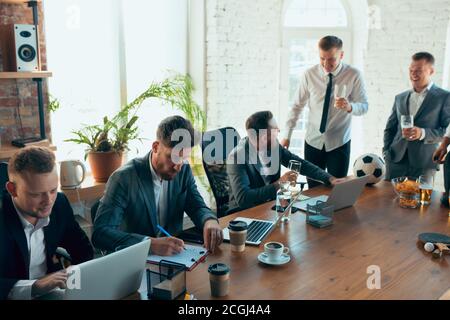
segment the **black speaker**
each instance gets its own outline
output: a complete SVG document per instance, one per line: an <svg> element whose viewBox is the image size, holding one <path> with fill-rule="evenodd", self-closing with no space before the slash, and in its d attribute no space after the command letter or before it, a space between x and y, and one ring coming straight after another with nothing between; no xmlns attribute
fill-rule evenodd
<svg viewBox="0 0 450 320"><path fill-rule="evenodd" d="M37 31L35 25L19 24L14 24L10 25L6 25L1 27L0 39L3 63L3 71L19 71L27 72L39 70L39 54L37 38Z"/></svg>

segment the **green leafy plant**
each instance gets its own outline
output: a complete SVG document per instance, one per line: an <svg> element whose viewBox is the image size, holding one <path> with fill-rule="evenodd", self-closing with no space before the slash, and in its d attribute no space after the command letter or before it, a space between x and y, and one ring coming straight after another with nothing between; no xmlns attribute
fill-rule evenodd
<svg viewBox="0 0 450 320"><path fill-rule="evenodd" d="M106 152L110 151L121 152L129 149L128 146L129 142L138 138L138 128L136 122L138 119L137 112L142 105L144 101L154 98L161 100L165 103L183 112L188 119L198 131L203 132L206 128L206 116L204 112L194 100L192 95L195 89L192 80L191 76L176 73L172 73L169 77L160 82L152 82L148 88L130 103L123 107L119 113L110 119L107 117L103 117L103 123L99 125L86 125L81 129L72 132L76 137L65 141L86 145L85 159L89 152ZM193 173L208 193L211 194L211 188L207 180L202 163L201 150L199 145L192 150L190 161Z"/></svg>
<svg viewBox="0 0 450 320"><path fill-rule="evenodd" d="M190 120L196 129L202 131L206 128L206 117L204 112L194 100L192 94L195 89L193 84L192 79L189 75L185 75L173 73L172 76L159 83L155 82L150 85L148 89L147 89L128 105L126 108L129 109L139 108L146 99L153 98L158 98L168 103L173 107L183 112L188 120Z"/></svg>
<svg viewBox="0 0 450 320"><path fill-rule="evenodd" d="M49 101L47 107L48 112L56 112L59 108L60 110L60 101L56 98L49 94Z"/></svg>
<svg viewBox="0 0 450 320"><path fill-rule="evenodd" d="M136 114L144 101L151 98L158 98L169 104L174 108L181 110L197 129L203 131L206 126L206 118L203 111L193 99L192 94L194 87L191 79L189 75L173 74L161 82L153 82L146 90L114 116L110 119L105 116L101 125L86 125L81 130L72 131L75 137L64 141L87 145L86 154L89 152L110 152L108 151L122 152L128 149L129 142L138 138L138 128L136 124L138 117Z"/></svg>
<svg viewBox="0 0 450 320"><path fill-rule="evenodd" d="M112 151L117 152L122 152L129 149L128 146L129 142L138 138L138 129L136 125L138 118L135 114L130 116L130 110L124 109L111 119L105 116L102 125L95 125L87 126L80 130L71 132L77 137L64 141L87 145L85 157L86 159L88 152L108 152Z"/></svg>

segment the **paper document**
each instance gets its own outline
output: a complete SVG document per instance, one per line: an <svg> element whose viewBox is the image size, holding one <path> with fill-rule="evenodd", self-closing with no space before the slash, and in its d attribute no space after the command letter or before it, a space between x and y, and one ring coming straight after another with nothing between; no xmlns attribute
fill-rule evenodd
<svg viewBox="0 0 450 320"><path fill-rule="evenodd" d="M185 265L189 271L193 269L197 264L205 259L208 253L207 249L202 247L185 244L186 250L183 250L178 254L171 256L149 255L147 259L148 263L158 264L162 260L168 261L180 264Z"/></svg>

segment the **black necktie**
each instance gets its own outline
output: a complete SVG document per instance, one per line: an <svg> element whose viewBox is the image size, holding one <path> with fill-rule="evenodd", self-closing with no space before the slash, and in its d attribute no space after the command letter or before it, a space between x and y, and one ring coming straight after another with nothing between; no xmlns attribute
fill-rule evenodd
<svg viewBox="0 0 450 320"><path fill-rule="evenodd" d="M326 92L323 110L322 118L321 120L320 131L322 134L325 133L326 129L328 115L331 97L332 89L332 80L333 76L332 73L329 73L329 80Z"/></svg>

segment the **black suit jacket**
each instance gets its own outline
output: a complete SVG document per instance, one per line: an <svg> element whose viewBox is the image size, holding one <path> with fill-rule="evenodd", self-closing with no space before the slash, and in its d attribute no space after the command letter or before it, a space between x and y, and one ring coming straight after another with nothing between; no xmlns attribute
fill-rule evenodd
<svg viewBox="0 0 450 320"><path fill-rule="evenodd" d="M279 160L277 165L273 164L275 169L272 175L263 177L261 173L261 164L256 155L256 151L249 143L248 136L240 141L237 147L232 150L227 160L227 172L230 184L230 191L229 212L234 212L250 208L275 199L277 191L273 183L279 179L281 174L281 166L288 167L290 160L295 160L301 163L300 174L323 182L324 184L329 185L330 174L311 163L293 154L288 150L279 145L274 149L278 150L278 158L273 157L273 161Z"/></svg>
<svg viewBox="0 0 450 320"><path fill-rule="evenodd" d="M29 259L27 242L22 225L9 194L4 192L2 202L0 213L0 300L7 299L9 292L18 280L25 280L29 279ZM72 264L78 264L84 262L93 258L93 249L88 238L75 220L71 206L64 194L59 193L52 210L50 217L50 222L48 226L44 227L44 234L46 245L46 250L48 273L52 273L61 269L60 263L55 264L53 260L57 247L61 247L67 250L70 255L72 260Z"/></svg>

